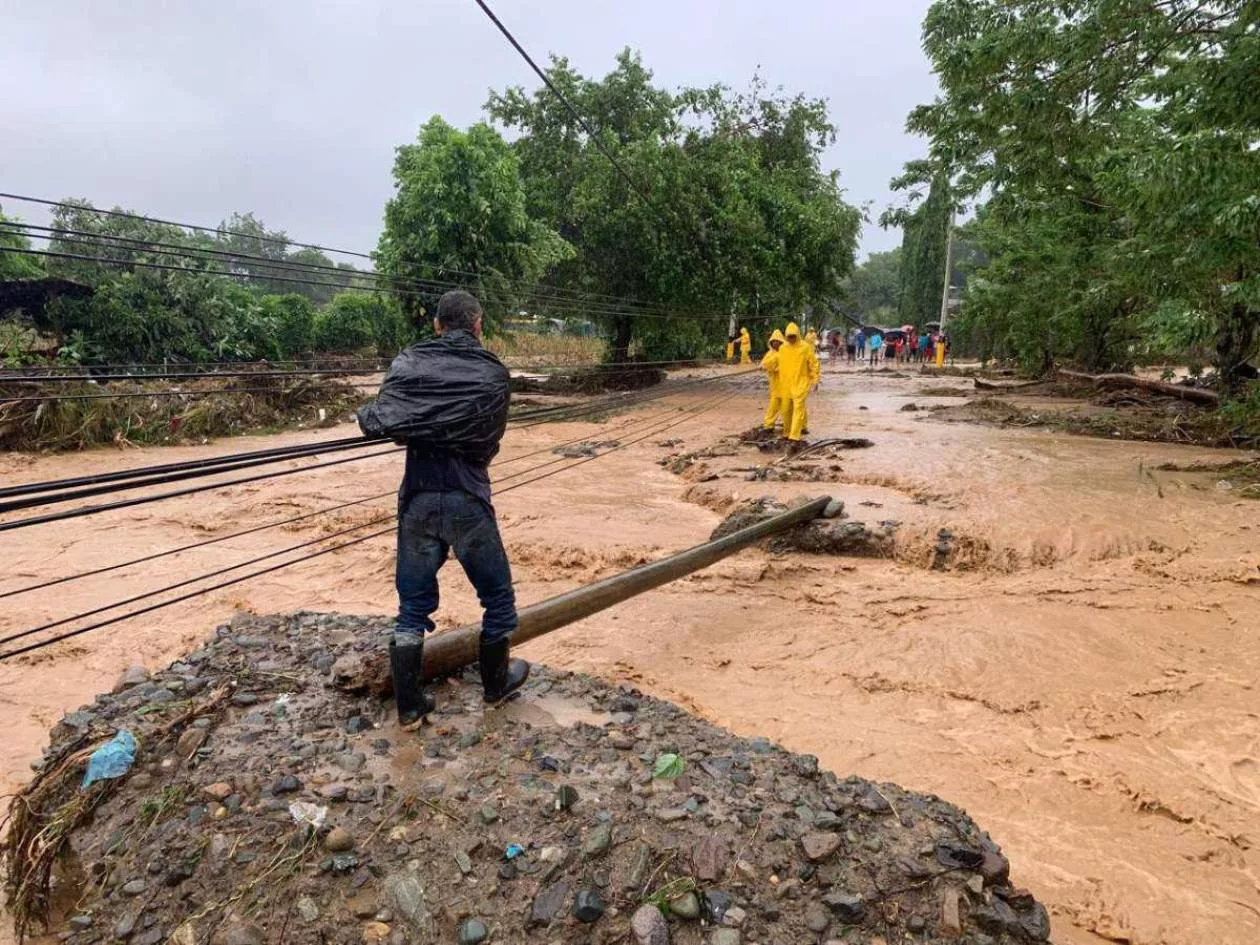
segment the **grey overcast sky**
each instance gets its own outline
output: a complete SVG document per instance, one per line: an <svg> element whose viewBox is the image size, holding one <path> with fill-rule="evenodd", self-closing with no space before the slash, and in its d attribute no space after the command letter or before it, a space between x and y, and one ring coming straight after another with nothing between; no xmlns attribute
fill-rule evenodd
<svg viewBox="0 0 1260 945"><path fill-rule="evenodd" d="M218 0L208 3L150 0L0 0L0 53L9 80L0 85L0 190L58 199L73 196L187 222L215 224L235 210L250 211L295 239L366 251L375 248L384 203L390 195L393 151L435 112L460 127L478 121L489 89L537 82L472 0ZM850 202L872 202L874 217L892 200L887 181L925 147L902 130L909 108L931 99L937 88L919 44L919 25L930 0L604 0L492 0L491 6L536 60L562 53L585 75L603 75L623 46L638 49L659 83L671 87L719 82L743 88L758 67L769 84L826 98L840 137L824 161L839 171ZM900 234L865 225L860 255L898 245ZM4 210L36 223L46 217L29 206L7 201Z"/></svg>

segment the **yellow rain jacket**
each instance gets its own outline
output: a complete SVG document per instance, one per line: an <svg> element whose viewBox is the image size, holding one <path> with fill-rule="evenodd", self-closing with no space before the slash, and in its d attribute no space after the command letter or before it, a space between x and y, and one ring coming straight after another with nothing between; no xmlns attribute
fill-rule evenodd
<svg viewBox="0 0 1260 945"><path fill-rule="evenodd" d="M766 373L769 387L769 401L765 415L763 425L766 430L774 429L775 422L783 411L783 401L779 376L779 355L772 345L776 341L781 343L785 340L782 332L776 329L771 335L769 348L760 363L761 369Z"/></svg>
<svg viewBox="0 0 1260 945"><path fill-rule="evenodd" d="M740 335L740 349L741 351L740 362L746 364L751 364L751 338L747 328L741 328Z"/></svg>
<svg viewBox="0 0 1260 945"><path fill-rule="evenodd" d="M819 380L820 368L816 353L801 337L799 326L795 323L789 323L785 332L786 340L779 350L779 374L780 394L784 401L785 434L789 440L799 440L806 421L806 399L813 385Z"/></svg>

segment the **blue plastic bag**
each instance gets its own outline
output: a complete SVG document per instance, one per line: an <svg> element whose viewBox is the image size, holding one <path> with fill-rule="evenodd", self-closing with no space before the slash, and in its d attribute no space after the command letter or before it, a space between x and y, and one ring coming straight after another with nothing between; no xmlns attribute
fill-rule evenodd
<svg viewBox="0 0 1260 945"><path fill-rule="evenodd" d="M137 749L137 741L129 730L119 730L111 740L93 752L89 759L87 768L81 787L87 788L97 781L121 777L128 772L134 763Z"/></svg>

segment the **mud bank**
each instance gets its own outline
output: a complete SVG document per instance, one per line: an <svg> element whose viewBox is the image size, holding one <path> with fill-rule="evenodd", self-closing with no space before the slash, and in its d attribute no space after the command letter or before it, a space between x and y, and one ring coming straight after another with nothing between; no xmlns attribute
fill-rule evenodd
<svg viewBox="0 0 1260 945"><path fill-rule="evenodd" d="M814 756L791 754L762 738L740 739L631 688L539 667L519 701L486 711L472 670L438 684L439 712L416 733L400 732L386 703L336 690L337 665L380 646L389 624L381 619L303 614L236 620L208 643L153 677L135 668L108 694L59 722L37 778L17 803L8 852L10 906L19 923L48 916L51 932L66 943L393 942L516 942L765 943L837 940L856 943L965 940L976 945L1046 941L1050 930L1046 909L1010 882L1010 864L989 837L961 810L937 798L820 770ZM88 754L120 729L133 733L141 748L125 776L80 788ZM41 865L51 866L51 899L40 888Z"/></svg>

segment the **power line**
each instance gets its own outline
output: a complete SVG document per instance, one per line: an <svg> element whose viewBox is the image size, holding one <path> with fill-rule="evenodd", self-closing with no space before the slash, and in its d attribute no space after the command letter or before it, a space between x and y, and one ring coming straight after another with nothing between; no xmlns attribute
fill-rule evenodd
<svg viewBox="0 0 1260 945"><path fill-rule="evenodd" d="M383 451L283 470L106 503L28 517L0 523L0 532L122 509L221 488L306 472L395 452L400 447L392 446ZM265 457L239 464L230 456L221 458L218 465L190 471L178 471L173 474L150 476L135 484L123 483L83 490L69 498L77 498L206 476L216 475L224 472L332 451L315 445L305 453ZM583 414L629 406L648 398L638 395L628 401L623 394L616 397L596 398L585 404L538 409L522 416L532 422L520 423L518 418L517 425L526 426L567 419ZM11 510L35 506L45 506L68 500L54 495L37 500L23 499L10 503ZM681 387L718 380L733 375L721 375L716 377L695 379L679 382L657 396L662 397ZM341 450L382 444L381 438L352 439L335 450Z"/></svg>
<svg viewBox="0 0 1260 945"><path fill-rule="evenodd" d="M384 373L391 359L381 359L385 365L368 368L323 368L292 370L270 370L270 362L246 362L259 365L261 369L254 371L222 371L138 373L121 371L107 372L108 365L98 366L106 373L67 374L40 376L9 376L0 372L0 385L11 384L140 382L158 380L176 380L298 378L322 376L364 376ZM528 366L503 364L508 370L520 373L571 373L581 371L591 371L597 373L613 373L638 370L643 368L684 364L698 366L719 363L721 359L704 359L693 358L655 361L599 362Z"/></svg>
<svg viewBox="0 0 1260 945"><path fill-rule="evenodd" d="M228 250L200 245L179 244L119 235L32 224L15 221L0 221L0 228L48 242L62 241L71 245L85 243L107 251L114 251L113 243L126 244L128 251L157 250L163 255L204 260L207 255L228 262L251 263L256 266L317 274L326 273L348 281L342 287L349 288L353 279L362 279L422 291L439 291L446 288L461 288L467 283L427 278L405 278L369 270L347 270L336 266L285 258L277 259L236 250ZM658 308L662 307L627 298L604 296L608 301L589 301L594 297L579 290L571 290L497 276L496 281L511 286L524 287L528 294L538 299L582 306L604 314L616 308L639 307ZM480 280L483 276L467 273L467 277ZM251 272L256 278L268 278ZM202 254L188 257L190 253Z"/></svg>
<svg viewBox="0 0 1260 945"><path fill-rule="evenodd" d="M190 275L249 281L281 282L296 285L316 286L348 291L379 293L379 287L352 283L346 284L269 273L235 272L207 269L137 260L122 260L71 252L7 246L0 246L0 253L14 255L78 261L124 269L145 269L159 271L179 272ZM660 311L654 312L601 309L596 305L567 300L562 302L548 302L546 310L582 317L681 319L721 321L730 317L716 313L691 313L680 310ZM161 255L214 264L215 260L192 254L164 250ZM773 320L779 316L740 316L744 322ZM283 264L266 263L258 265L294 272ZM460 283L445 283L446 288L464 288ZM110 248L97 243L97 248Z"/></svg>
<svg viewBox="0 0 1260 945"><path fill-rule="evenodd" d="M292 561L284 562L164 601L60 634L19 648L0 653L0 662L110 625L160 609L297 564L391 533L394 529L386 528L303 556ZM640 437L621 443L601 454L579 460L563 468L500 490L497 494L513 490L567 471L662 433L702 414L735 396L737 392L720 395L681 419L659 427ZM172 586L144 595L151 596L170 590ZM97 613L114 607L105 607L93 612ZM185 581L176 586L183 586L190 582ZM352 530L368 526L364 524Z"/></svg>
<svg viewBox="0 0 1260 945"><path fill-rule="evenodd" d="M125 244L126 251L135 253L153 249L154 254L202 262L227 264L244 263L251 267L248 271L223 273L234 277L258 280L280 279L271 273L253 271L260 268L338 278L334 283L317 283L342 290L378 291L383 286L425 292L434 292L466 287L467 283L432 279L408 279L371 271L355 271L353 279L341 281L348 271L334 266L288 259L274 259L233 250L225 250L202 246L177 244L116 235L0 221L0 227L50 243L61 242L68 244L60 251L69 252L83 246L107 253L122 250L115 243ZM647 304L629 301L619 303L589 302L577 296L570 298L552 292L540 293L538 284L499 278L504 285L524 286L527 293L550 309L589 312L593 315L612 316L629 307ZM102 264L122 266L134 264L134 260L102 256ZM373 284L354 285L354 278Z"/></svg>
<svg viewBox="0 0 1260 945"><path fill-rule="evenodd" d="M474 0L486 15L551 92L561 103L586 133L591 142L610 163L631 189L651 210L659 216L659 212L653 202L623 166L604 145L600 137L587 121L560 90L546 73L538 65L491 9L484 0Z"/></svg>
<svg viewBox="0 0 1260 945"><path fill-rule="evenodd" d="M39 204L45 206L163 225L221 236L234 236L265 243L311 249L326 253L332 253L375 261L373 254L335 248L284 238L245 233L224 228L176 222L154 217L117 210L105 210L67 202L10 193L0 193L0 198ZM536 290L541 286L560 300L569 296L573 302L580 303L587 299L607 300L606 304L660 308L653 303L602 293L568 289L500 277L504 284L531 287ZM402 260L403 264L414 269L426 269L481 280L485 274L430 263ZM675 309L681 317L700 317L729 318L727 314L701 312ZM373 271L352 270L359 276L379 275ZM745 320L761 320L763 316L750 316ZM344 273L348 270L337 268L337 273ZM598 140L595 145L602 147Z"/></svg>
<svg viewBox="0 0 1260 945"><path fill-rule="evenodd" d="M11 597L114 571L263 531L295 523L326 514L396 495L396 489L387 492L331 506L220 536L196 542L122 562L7 591L0 592L0 599ZM516 463L535 456L589 440L593 434L586 433L572 439L491 463L492 468ZM606 429L597 434L602 436L620 429L658 420L664 414L657 414L647 420L640 418L612 430ZM77 480L64 480L76 484L95 480L99 477L82 477Z"/></svg>
<svg viewBox="0 0 1260 945"><path fill-rule="evenodd" d="M153 495L136 497L92 506L86 506L54 513L48 513L0 523L0 532L91 515L188 495L210 490L245 484L322 469L364 459L377 457L396 452L400 447L390 446L387 450L318 463L293 469L281 470L204 485L186 488Z"/></svg>
<svg viewBox="0 0 1260 945"><path fill-rule="evenodd" d="M34 494L148 477L221 467L246 461L263 459L279 461L312 452L323 452L371 445L385 440L359 435L312 443L297 444L172 463L146 465L107 473L20 484L0 489L0 498ZM724 377L741 376L747 371L730 374L688 379L645 390L611 394L591 398L579 404L564 404L520 412L510 418L509 423L515 426L530 426L534 420L548 421L555 417L572 416L664 398L682 388L715 381Z"/></svg>

